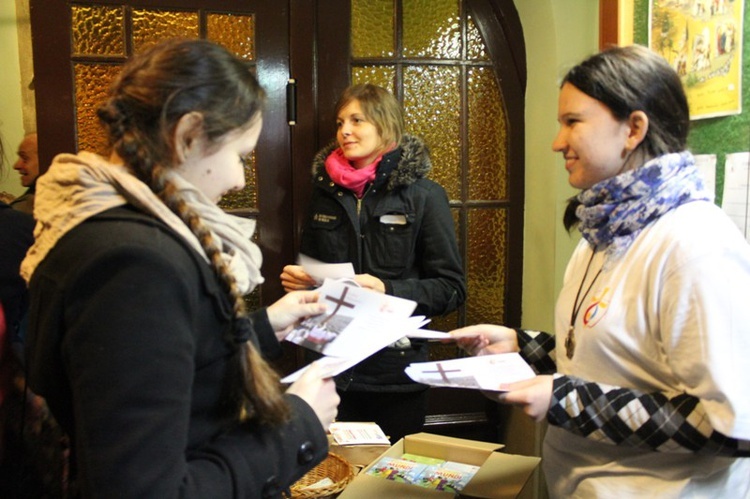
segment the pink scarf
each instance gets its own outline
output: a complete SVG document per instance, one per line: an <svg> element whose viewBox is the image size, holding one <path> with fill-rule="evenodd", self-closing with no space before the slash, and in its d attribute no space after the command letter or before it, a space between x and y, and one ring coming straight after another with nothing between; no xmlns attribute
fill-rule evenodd
<svg viewBox="0 0 750 499"><path fill-rule="evenodd" d="M376 176L376 170L378 165L382 158L382 155L378 156L373 163L359 169L354 168L344 156L342 148L337 148L326 158L325 163L326 171L334 182L338 185L352 191L358 198L362 198L367 184L372 182Z"/></svg>

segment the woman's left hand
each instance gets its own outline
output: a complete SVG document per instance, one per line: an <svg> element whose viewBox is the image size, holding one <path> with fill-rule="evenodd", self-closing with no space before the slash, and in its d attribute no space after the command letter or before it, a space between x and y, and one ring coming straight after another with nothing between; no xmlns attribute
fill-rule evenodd
<svg viewBox="0 0 750 499"><path fill-rule="evenodd" d="M267 312L269 321L275 332L278 339L281 340L288 334L293 326L299 321L305 318L323 313L326 309L326 304L323 302L318 302L318 291L293 291L286 294L274 303L267 307Z"/></svg>
<svg viewBox="0 0 750 499"><path fill-rule="evenodd" d="M359 274L354 277L354 279L361 287L385 294L385 286L382 280L369 274Z"/></svg>
<svg viewBox="0 0 750 499"><path fill-rule="evenodd" d="M508 391L500 392L484 392L485 395L502 403L519 406L523 408L524 412L536 421L539 422L544 420L551 405L553 384L553 375L540 375L530 379L503 385L500 388Z"/></svg>

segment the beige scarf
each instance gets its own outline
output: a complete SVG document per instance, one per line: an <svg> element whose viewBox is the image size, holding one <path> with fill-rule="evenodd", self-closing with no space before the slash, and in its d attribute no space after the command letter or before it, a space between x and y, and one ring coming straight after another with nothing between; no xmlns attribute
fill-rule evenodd
<svg viewBox="0 0 750 499"><path fill-rule="evenodd" d="M99 156L88 152L82 152L77 155L67 154L58 155L47 172L38 178L34 212L37 222L34 233L35 241L21 265L21 275L28 282L39 264L62 236L85 220L108 209L129 203L161 220L177 233L193 248L208 261L206 254L196 237L178 216L173 213L148 187L129 172L124 166L111 163ZM188 206L195 210L211 232L234 276L242 293L247 294L264 281L259 271L262 260L260 249L250 239L254 231L255 221L227 214L202 194L199 190L173 170L168 170L167 178L180 192Z"/></svg>

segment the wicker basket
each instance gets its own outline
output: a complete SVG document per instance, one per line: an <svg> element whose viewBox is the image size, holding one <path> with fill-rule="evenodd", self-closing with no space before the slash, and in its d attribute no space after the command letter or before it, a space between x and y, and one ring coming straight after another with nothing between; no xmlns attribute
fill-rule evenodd
<svg viewBox="0 0 750 499"><path fill-rule="evenodd" d="M349 462L335 454L329 453L324 460L308 472L291 487L291 499L319 499L333 497L340 493L353 478L355 474L355 469ZM333 483L329 485L314 487L311 486L328 477Z"/></svg>

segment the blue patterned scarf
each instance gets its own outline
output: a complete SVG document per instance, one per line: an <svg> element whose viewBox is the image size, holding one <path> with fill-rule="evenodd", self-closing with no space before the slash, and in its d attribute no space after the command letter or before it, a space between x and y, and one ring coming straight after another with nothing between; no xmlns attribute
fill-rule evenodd
<svg viewBox="0 0 750 499"><path fill-rule="evenodd" d="M651 160L640 167L600 182L578 194L577 199L581 203L576 210L576 215L582 221L579 227L584 238L594 247L606 249L607 260L612 263L622 256L641 230L670 210L685 203L701 200L711 200L690 152L684 151L664 155Z"/></svg>

